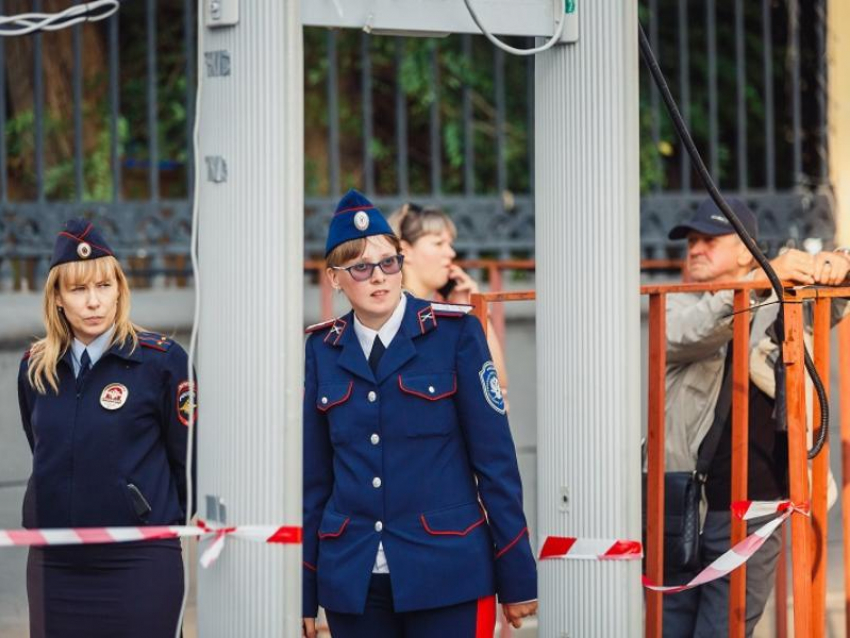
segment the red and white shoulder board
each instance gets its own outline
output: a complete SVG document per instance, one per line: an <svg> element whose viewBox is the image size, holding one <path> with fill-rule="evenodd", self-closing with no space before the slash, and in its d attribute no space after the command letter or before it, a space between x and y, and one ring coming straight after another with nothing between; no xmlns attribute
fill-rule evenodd
<svg viewBox="0 0 850 638"><path fill-rule="evenodd" d="M308 326L305 330L305 334L308 334L319 331L325 328L329 328L331 326L335 323L336 319L332 319L325 321Z"/></svg>
<svg viewBox="0 0 850 638"><path fill-rule="evenodd" d="M432 303L431 306L436 314L439 316L456 317L462 316L471 312L473 308L471 305L462 304L440 303Z"/></svg>

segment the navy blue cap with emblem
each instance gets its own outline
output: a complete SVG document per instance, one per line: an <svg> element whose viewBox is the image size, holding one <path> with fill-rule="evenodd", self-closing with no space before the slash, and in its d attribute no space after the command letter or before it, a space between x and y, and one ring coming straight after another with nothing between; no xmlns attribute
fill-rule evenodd
<svg viewBox="0 0 850 638"><path fill-rule="evenodd" d="M352 188L341 198L331 222L327 239L325 257L339 245L351 240L377 235L394 235L393 231L379 210L363 195Z"/></svg>
<svg viewBox="0 0 850 638"><path fill-rule="evenodd" d="M668 237L672 240L685 239L690 232L695 232L711 236L717 236L733 234L735 230L714 201L710 198L703 201L688 221L674 227L669 233ZM758 227L756 216L742 200L732 197L725 197L726 202L737 216L746 230L753 239L757 239Z"/></svg>
<svg viewBox="0 0 850 638"><path fill-rule="evenodd" d="M53 254L50 264L50 269L62 264L79 261L86 261L108 256L114 256L112 251L101 234L92 222L82 219L72 219L65 222L64 230L59 233L55 242Z"/></svg>

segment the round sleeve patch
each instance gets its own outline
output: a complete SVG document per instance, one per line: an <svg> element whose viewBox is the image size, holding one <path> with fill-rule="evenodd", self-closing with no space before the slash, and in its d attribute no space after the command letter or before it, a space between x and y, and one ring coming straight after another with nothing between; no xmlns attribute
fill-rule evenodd
<svg viewBox="0 0 850 638"><path fill-rule="evenodd" d="M504 400L496 369L492 361L486 361L479 372L479 376L486 401L496 412L502 415L506 413Z"/></svg>
<svg viewBox="0 0 850 638"><path fill-rule="evenodd" d="M183 425L188 426L192 422L196 415L197 406L196 393L196 383L191 384L187 381L183 381L178 385L177 392L177 415L179 420Z"/></svg>

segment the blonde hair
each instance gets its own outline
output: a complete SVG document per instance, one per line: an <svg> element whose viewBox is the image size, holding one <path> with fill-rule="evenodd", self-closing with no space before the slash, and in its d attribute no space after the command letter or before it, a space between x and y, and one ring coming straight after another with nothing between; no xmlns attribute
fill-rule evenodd
<svg viewBox="0 0 850 638"><path fill-rule="evenodd" d="M388 222L395 233L400 239L412 245L423 236L430 234L438 234L448 230L453 240L457 238L457 230L455 224L445 212L437 208L429 207L423 208L413 203L407 203L389 215Z"/></svg>
<svg viewBox="0 0 850 638"><path fill-rule="evenodd" d="M123 344L130 340L134 351L138 344L138 333L141 329L130 321L130 291L126 277L118 261L112 256L85 261L76 261L59 265L50 270L44 287L42 311L46 333L45 337L32 344L28 364L28 381L41 395L46 393L48 384L58 395L58 382L57 365L70 346L74 337L71 327L56 302L62 282L83 283L112 279L116 281L118 292L115 328L110 345Z"/></svg>
<svg viewBox="0 0 850 638"><path fill-rule="evenodd" d="M362 237L346 241L335 247L326 257L326 267L331 268L341 266L347 262L360 257L365 253L369 237ZM394 235L383 234L378 236L386 238L389 243L393 246L398 254L400 251L400 239Z"/></svg>

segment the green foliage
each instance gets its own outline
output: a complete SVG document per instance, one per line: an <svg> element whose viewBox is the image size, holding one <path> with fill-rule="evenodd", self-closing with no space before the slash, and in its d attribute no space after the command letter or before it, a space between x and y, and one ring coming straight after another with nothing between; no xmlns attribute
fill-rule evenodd
<svg viewBox="0 0 850 638"><path fill-rule="evenodd" d="M14 116L6 121L7 144L10 172L24 190L36 192L36 173L34 164L35 150L35 113L30 109ZM87 153L83 153L83 186L82 201L106 201L112 198L111 137L108 128L98 130L96 145ZM44 166L44 190L46 198L52 200L68 201L76 199L75 160L73 156L60 158L57 162ZM73 121L57 118L48 114L44 121L44 134L47 139L64 131L73 130ZM118 118L118 153L122 155L124 143L128 135L128 126L125 119ZM102 112L99 117L106 117Z"/></svg>

